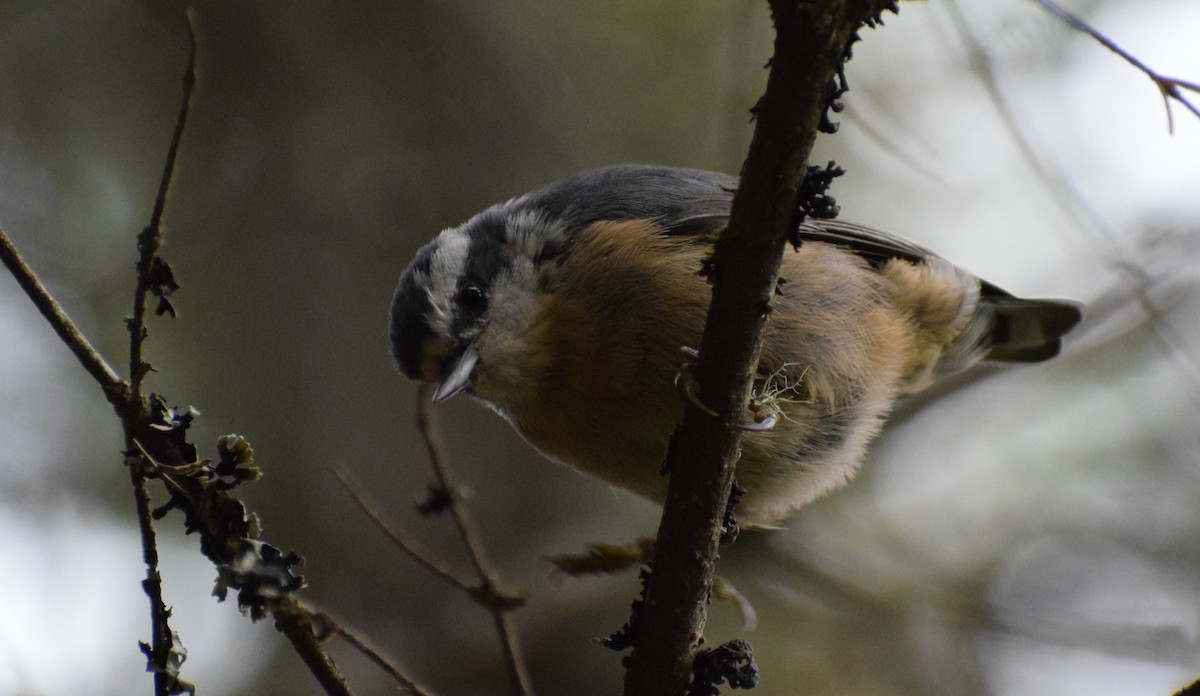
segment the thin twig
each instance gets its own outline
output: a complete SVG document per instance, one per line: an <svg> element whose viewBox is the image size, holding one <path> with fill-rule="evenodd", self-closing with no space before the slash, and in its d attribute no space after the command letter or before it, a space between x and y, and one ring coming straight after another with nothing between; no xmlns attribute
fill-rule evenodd
<svg viewBox="0 0 1200 696"><path fill-rule="evenodd" d="M435 424L435 417L431 409L432 401L429 383L422 383L418 396L417 415L417 426L425 442L430 463L438 487L449 494L451 502L449 509L454 522L474 569L481 579L489 577L482 546L463 506L459 504L449 479L445 463L444 447L440 439L439 430Z"/></svg>
<svg viewBox="0 0 1200 696"><path fill-rule="evenodd" d="M521 603L500 591L497 580L488 568L482 546L464 507L454 492L446 467L444 452L432 411L432 383L422 383L417 399L417 425L426 445L437 486L449 494L449 509L464 547L479 578L480 586L471 596L486 606L492 614L512 687L515 693L525 696L533 693L517 637L507 613Z"/></svg>
<svg viewBox="0 0 1200 696"><path fill-rule="evenodd" d="M362 636L339 624L335 630L340 636L377 666L393 678L401 688L413 694L423 695L432 693L414 682L386 657L380 653Z"/></svg>
<svg viewBox="0 0 1200 696"><path fill-rule="evenodd" d="M129 363L132 397L135 402L140 402L142 380L147 370L142 358L142 345L146 336L145 321L146 301L151 285L151 270L162 240L161 222L185 125L188 117L195 81L195 64L197 52L196 27L196 12L189 7L186 11L189 41L189 53L183 79L183 91L181 102L149 224L137 237L139 256L132 315L128 321L128 328L131 336Z"/></svg>
<svg viewBox="0 0 1200 696"><path fill-rule="evenodd" d="M5 233L0 229L0 257L33 302L88 372L98 383L126 425L128 451L133 449L128 422L137 414L129 396L129 386L122 381L91 345L24 261ZM156 696L164 696L169 693L172 679L165 666L173 641L167 617L169 613L162 599L160 575L150 506L139 459L131 458L129 467L143 548L143 559L148 569L143 586L151 602L152 626L151 662L155 665L154 676Z"/></svg>
<svg viewBox="0 0 1200 696"><path fill-rule="evenodd" d="M183 81L183 92L180 110L170 144L150 223L137 237L139 257L132 315L127 322L130 338L129 366L130 374L130 401L139 408L142 403L141 384L148 367L142 359L142 345L147 333L145 326L146 297L151 285L151 268L162 238L161 220L179 146L190 105L195 79L194 71L197 46L193 11L186 11L189 42L189 53ZM150 501L140 455L127 458L146 570L143 588L150 602L152 630L152 640L149 658L153 667L156 696L166 696L171 692L175 676L168 671L169 657L173 642L173 633L169 624L170 612L163 601L162 584ZM135 442L135 426L129 419L124 419L124 428L127 452L133 453Z"/></svg>
<svg viewBox="0 0 1200 696"><path fill-rule="evenodd" d="M150 275L161 239L161 218L193 88L196 47L194 12L188 10L188 25L191 44L184 82L184 97L150 225L138 236L139 256L134 315L126 320L131 334L130 366L139 388L122 381L85 338L23 260L7 236L0 229L0 258L78 360L100 385L125 428L127 458L140 525L147 577L143 584L151 603L153 640L149 656L150 668L155 674L155 695L163 696L186 683L166 669L175 638L167 621L170 613L163 603L154 531L145 484L144 463L159 469L192 463L180 460L179 443L167 438L164 431L152 425L147 401L140 396L140 382L146 368L141 358L140 346L145 337L145 299L151 287ZM298 654L328 694L351 694L350 689L314 634L311 618L290 608L295 599L290 592L273 600L277 628L289 638ZM218 566L257 552L254 542L212 517L213 509L187 509L202 538L201 549ZM206 502L227 516L234 507L240 517L245 509L235 500L198 485L179 492L173 502L192 501L192 496L207 494ZM154 450L167 464L158 464L149 451ZM163 478L170 485L180 489L181 482Z"/></svg>
<svg viewBox="0 0 1200 696"><path fill-rule="evenodd" d="M85 369L100 385L109 401L121 412L128 407L128 387L90 343L65 312L26 263L7 235L0 228L0 258L23 289L60 338L73 353Z"/></svg>
<svg viewBox="0 0 1200 696"><path fill-rule="evenodd" d="M342 637L343 639L391 677L403 689L416 696L432 696L433 692L426 687L418 683L393 661L374 647L366 637L361 635L328 613L322 610L317 610L305 604L301 604L310 611L318 615L331 631Z"/></svg>
<svg viewBox="0 0 1200 696"><path fill-rule="evenodd" d="M451 585L468 593L473 593L477 589L470 583L460 578L437 561L412 537L386 519L379 506L365 492L362 487L352 480L349 474L338 467L331 467L333 472L357 504L368 516L378 529L384 533L400 550L433 574Z"/></svg>
<svg viewBox="0 0 1200 696"><path fill-rule="evenodd" d="M170 612L163 601L161 575L158 568L159 561L149 495L145 482L145 477L140 456L126 458L132 487L146 573L142 585L150 603L152 631L150 651L148 661L153 667L156 696L167 696L171 691L171 683L174 677L167 671L168 658L174 641L169 623Z"/></svg>
<svg viewBox="0 0 1200 696"><path fill-rule="evenodd" d="M521 696L530 696L533 692L529 675L525 666L521 648L515 627L509 616L508 609L494 605L491 609L494 626L501 644L511 685L515 693Z"/></svg>
<svg viewBox="0 0 1200 696"><path fill-rule="evenodd" d="M1050 14L1063 21L1076 30L1087 34L1099 43L1128 62L1151 79L1163 97L1167 115L1169 132L1174 132L1173 116L1170 107L1170 99L1174 99L1185 106L1195 117L1200 118L1200 108L1190 102L1182 93L1180 88L1200 93L1200 85L1161 75L1082 19L1059 6L1050 0L1032 0Z"/></svg>
<svg viewBox="0 0 1200 696"><path fill-rule="evenodd" d="M1075 184L1064 168L1045 147L1039 147L1030 134L1032 129L1023 124L1016 109L1004 91L994 58L987 51L959 4L952 2L945 4L955 28L967 41L970 61L979 73L986 91L1010 137L1028 166L1043 183L1050 203L1059 209L1068 220L1087 220L1080 228L1099 234L1103 238L1091 245L1091 249L1118 272L1128 277L1132 283L1131 294L1148 317L1163 319L1152 323L1152 332L1160 349L1188 375L1192 403L1200 403L1200 396L1196 388L1200 381L1194 361L1173 347L1184 343L1165 319L1163 312L1149 294L1156 280L1136 262L1136 251L1108 222Z"/></svg>
<svg viewBox="0 0 1200 696"><path fill-rule="evenodd" d="M1069 176L1058 162L1051 158L1044 147L1040 147L1031 139L1028 128L1022 124L1016 109L1006 95L994 59L987 51L959 4L952 2L945 5L957 30L967 42L970 63L978 71L989 98L999 114L1001 121L1026 163L1043 182L1051 193L1047 198L1069 219L1086 218L1097 231L1105 237L1102 247L1110 249L1119 248L1123 243L1119 235L1101 216L1078 188L1073 185ZM1114 262L1133 277L1141 287L1149 284L1149 278L1136 265L1122 259L1126 254L1119 254Z"/></svg>

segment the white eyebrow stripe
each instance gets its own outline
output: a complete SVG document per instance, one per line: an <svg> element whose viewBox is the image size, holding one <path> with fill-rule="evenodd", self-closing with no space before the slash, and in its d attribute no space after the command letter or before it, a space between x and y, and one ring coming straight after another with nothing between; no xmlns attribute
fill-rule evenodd
<svg viewBox="0 0 1200 696"><path fill-rule="evenodd" d="M437 335L448 337L454 314L453 301L459 281L465 269L470 243L470 239L461 227L446 229L438 236L438 245L431 257L427 294L431 309L428 319L430 326Z"/></svg>

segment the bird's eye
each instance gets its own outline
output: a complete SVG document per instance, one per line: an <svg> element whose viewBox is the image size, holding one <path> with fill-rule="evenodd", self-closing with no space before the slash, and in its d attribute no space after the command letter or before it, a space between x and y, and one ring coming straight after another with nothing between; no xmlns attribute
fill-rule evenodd
<svg viewBox="0 0 1200 696"><path fill-rule="evenodd" d="M470 313L481 313L487 306L487 295L482 286L475 282L468 282L459 289L457 300L462 309Z"/></svg>

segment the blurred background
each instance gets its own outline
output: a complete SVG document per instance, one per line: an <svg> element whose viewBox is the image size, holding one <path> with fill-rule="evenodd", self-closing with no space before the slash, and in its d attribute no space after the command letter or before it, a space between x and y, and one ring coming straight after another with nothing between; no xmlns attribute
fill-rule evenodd
<svg viewBox="0 0 1200 696"><path fill-rule="evenodd" d="M912 2L855 47L839 135L821 137L816 162L835 159L849 171L834 187L845 218L907 235L1019 295L1075 298L1088 304L1087 320L1055 362L978 373L901 408L854 484L798 513L781 532L748 533L724 552L720 571L752 601L762 620L748 633L731 607L714 606L707 640L750 639L769 694L1170 694L1200 673L1200 294L1200 121L1176 107L1173 137L1155 86L1117 57L1023 1ZM265 478L239 490L274 544L307 557L308 598L348 621L442 694L506 694L498 647L486 612L395 552L336 483L331 465L353 472L403 527L467 571L448 521L415 513L431 475L413 421L414 386L398 377L387 350L386 315L395 281L415 250L437 232L488 206L579 168L624 160L738 171L752 130L747 111L762 91L772 35L764 2L513 2L199 3L199 79L165 218L166 256L183 287L173 298L179 318L150 320L150 388L201 411L193 439L210 457L217 435L237 431L252 442ZM181 2L5 0L0 6L0 223L61 302L114 365L125 363L136 233L147 223L176 113L188 43ZM150 638L140 550L117 422L99 392L7 274L0 275L0 694L131 694L152 690L136 642ZM530 600L515 618L539 694L619 694L621 657L590 642L621 627L638 586L632 574L578 580L556 576L541 557L654 533L656 507L545 461L495 416L464 398L441 407L454 473L466 488L494 567ZM166 598L189 656L183 671L207 695L320 693L307 671L267 621L256 625L209 596L215 573L174 513L159 524ZM1200 81L1200 5L1193 0L1062 0L1162 74ZM336 640L330 650L361 694L392 692L384 676Z"/></svg>

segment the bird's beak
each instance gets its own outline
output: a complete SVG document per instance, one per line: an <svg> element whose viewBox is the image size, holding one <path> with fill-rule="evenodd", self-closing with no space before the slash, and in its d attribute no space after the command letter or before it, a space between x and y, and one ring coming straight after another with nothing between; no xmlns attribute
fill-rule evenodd
<svg viewBox="0 0 1200 696"><path fill-rule="evenodd" d="M437 386L433 396L433 403L437 403L449 398L460 392L468 386L472 372L479 359L479 354L472 341L460 354Z"/></svg>

